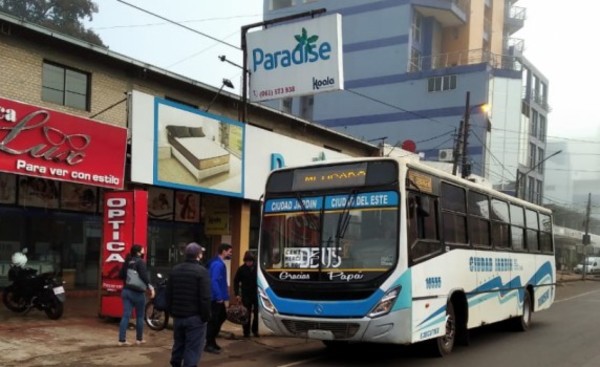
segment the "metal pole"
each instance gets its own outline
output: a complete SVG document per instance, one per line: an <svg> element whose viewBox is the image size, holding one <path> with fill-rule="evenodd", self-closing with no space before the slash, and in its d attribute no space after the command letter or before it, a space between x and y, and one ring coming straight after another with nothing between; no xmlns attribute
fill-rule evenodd
<svg viewBox="0 0 600 367"><path fill-rule="evenodd" d="M467 156L468 142L469 127L470 109L470 91L466 91L466 100L464 121L463 128L463 135L462 154L462 158L461 177L466 179L466 171L468 155Z"/></svg>
<svg viewBox="0 0 600 367"><path fill-rule="evenodd" d="M461 120L460 122L458 131L455 144L453 151L453 164L452 175L456 176L458 163L458 158L460 154L463 129L464 120Z"/></svg>
<svg viewBox="0 0 600 367"><path fill-rule="evenodd" d="M582 279L585 279L586 275L586 251L588 243L587 239L589 234L589 228L591 209L591 193L588 194L588 199L586 211L585 228L585 233L583 243L583 251L584 257L582 271Z"/></svg>
<svg viewBox="0 0 600 367"><path fill-rule="evenodd" d="M530 169L526 172L522 174L521 175L517 167L517 172L515 184L516 185L515 192L515 197L519 198L519 194L520 190L519 189L521 182L520 177L528 178L527 177L527 175L547 160L561 153L562 151L563 150L559 150L549 156L546 157L536 164Z"/></svg>

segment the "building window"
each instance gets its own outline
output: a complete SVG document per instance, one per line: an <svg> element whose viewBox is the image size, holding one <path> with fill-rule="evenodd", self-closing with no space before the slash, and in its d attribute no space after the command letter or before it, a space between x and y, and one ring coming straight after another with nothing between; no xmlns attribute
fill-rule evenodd
<svg viewBox="0 0 600 367"><path fill-rule="evenodd" d="M530 123L531 124L530 129L530 135L536 137L537 137L538 133L538 112L534 109L532 109L532 113Z"/></svg>
<svg viewBox="0 0 600 367"><path fill-rule="evenodd" d="M292 6L292 0L272 0L271 5L271 10L276 10Z"/></svg>
<svg viewBox="0 0 600 367"><path fill-rule="evenodd" d="M546 139L546 117L540 114L539 117L539 133L538 137L540 141L544 142Z"/></svg>
<svg viewBox="0 0 600 367"><path fill-rule="evenodd" d="M448 76L433 77L428 79L428 92L442 91L456 89L456 75L446 75Z"/></svg>
<svg viewBox="0 0 600 367"><path fill-rule="evenodd" d="M543 173L543 166L542 162L544 159L544 151L542 148L538 147L538 159L537 168L538 172Z"/></svg>
<svg viewBox="0 0 600 367"><path fill-rule="evenodd" d="M292 112L293 98L287 97L289 98L283 98L281 101L281 108L282 112L289 113L291 114Z"/></svg>
<svg viewBox="0 0 600 367"><path fill-rule="evenodd" d="M542 197L543 191L542 193L543 187L543 183L541 180L537 180L536 182L537 200L536 199L535 203L541 205L543 201L543 195Z"/></svg>
<svg viewBox="0 0 600 367"><path fill-rule="evenodd" d="M537 163L536 156L537 149L535 145L535 144L530 143L529 148L529 167L534 168Z"/></svg>
<svg viewBox="0 0 600 367"><path fill-rule="evenodd" d="M89 110L89 74L62 66L61 65L44 62L43 66L42 81L42 100L58 104L83 110Z"/></svg>
<svg viewBox="0 0 600 367"><path fill-rule="evenodd" d="M535 203L536 202L536 198L535 189L536 189L535 184L535 178L531 177L527 177L528 181L528 185L527 189L528 193L528 201Z"/></svg>
<svg viewBox="0 0 600 367"><path fill-rule="evenodd" d="M422 18L421 14L415 11L413 12L412 27L411 25L412 36L412 40L413 44L419 44L421 43L422 23Z"/></svg>

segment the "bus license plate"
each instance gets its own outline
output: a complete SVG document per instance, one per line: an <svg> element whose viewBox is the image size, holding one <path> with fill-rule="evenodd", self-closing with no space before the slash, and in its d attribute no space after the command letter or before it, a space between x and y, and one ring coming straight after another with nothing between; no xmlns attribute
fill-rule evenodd
<svg viewBox="0 0 600 367"><path fill-rule="evenodd" d="M63 286L57 286L59 287L54 287L53 290L55 295L57 295L65 293L64 288Z"/></svg>
<svg viewBox="0 0 600 367"><path fill-rule="evenodd" d="M312 339L325 340L334 340L334 336L332 332L328 330L324 330L312 329L308 331L308 337Z"/></svg>

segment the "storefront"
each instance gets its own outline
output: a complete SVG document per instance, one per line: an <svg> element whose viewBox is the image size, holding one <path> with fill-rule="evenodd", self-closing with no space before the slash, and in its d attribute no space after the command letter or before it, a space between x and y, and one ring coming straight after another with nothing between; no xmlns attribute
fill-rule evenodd
<svg viewBox="0 0 600 367"><path fill-rule="evenodd" d="M6 285L11 255L16 251L27 248L30 261L28 265L42 272L53 271L60 273L67 282L68 287L96 287L98 278L98 263L101 239L100 198L105 190L118 190L124 187L125 162L127 130L120 127L99 123L91 120L8 99L0 98L0 285Z"/></svg>

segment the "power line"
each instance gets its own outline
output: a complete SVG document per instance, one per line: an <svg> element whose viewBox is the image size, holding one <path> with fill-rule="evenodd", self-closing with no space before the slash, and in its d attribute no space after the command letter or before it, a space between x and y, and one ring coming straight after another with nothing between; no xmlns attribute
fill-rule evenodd
<svg viewBox="0 0 600 367"><path fill-rule="evenodd" d="M166 68L170 68L179 64L195 57L205 52L218 45L218 43L216 42L204 48L197 52L177 61L174 63L167 66L166 67ZM232 33L225 37L223 38L226 39L238 33L238 31Z"/></svg>
<svg viewBox="0 0 600 367"><path fill-rule="evenodd" d="M494 155L486 144L484 144L477 134L473 134L486 150L495 161L499 164L502 169L510 175L512 176L513 174L509 171L506 168L502 162L494 156ZM516 180L516 175L515 178Z"/></svg>
<svg viewBox="0 0 600 367"><path fill-rule="evenodd" d="M343 90L372 101L398 110L404 112L409 113L415 116L435 122L441 124L451 125L452 123L439 121L413 111L408 110L403 108L375 98L355 91L351 89L345 89Z"/></svg>
<svg viewBox="0 0 600 367"><path fill-rule="evenodd" d="M237 50L241 50L241 48L239 47L214 37L202 32L196 30L164 17L132 4L128 3L123 0L117 0L117 1L134 8L138 10L156 17L178 26L205 37L233 48Z"/></svg>
<svg viewBox="0 0 600 367"><path fill-rule="evenodd" d="M178 21L178 23L200 23L212 21L229 20L233 19L248 18L253 18L260 17L262 14L255 14L251 15L244 15L225 17L216 17L199 19L191 20ZM169 22L162 22L158 23L148 23L140 24L120 25L92 28L95 30L106 30L128 28L137 28L146 27L161 26L166 25L171 23Z"/></svg>

